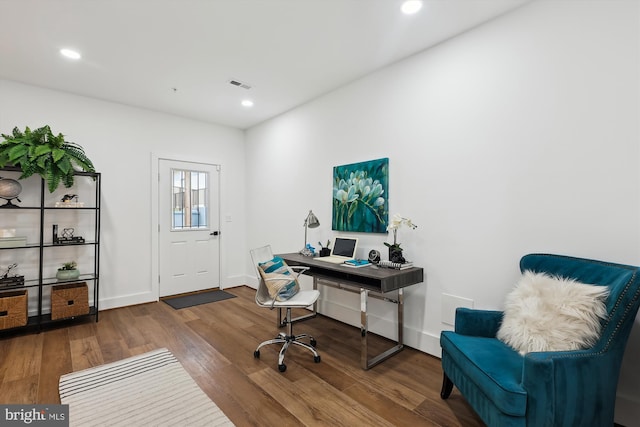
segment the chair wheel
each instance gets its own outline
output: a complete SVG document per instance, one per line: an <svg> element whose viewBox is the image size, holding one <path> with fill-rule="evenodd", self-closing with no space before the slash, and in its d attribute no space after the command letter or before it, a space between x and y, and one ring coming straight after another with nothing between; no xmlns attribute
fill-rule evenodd
<svg viewBox="0 0 640 427"><path fill-rule="evenodd" d="M285 372L286 370L286 365L284 364L280 364L279 363L278 368L280 372Z"/></svg>
<svg viewBox="0 0 640 427"><path fill-rule="evenodd" d="M258 350L254 351L254 358L260 358L260 352L261 351Z"/></svg>
<svg viewBox="0 0 640 427"><path fill-rule="evenodd" d="M322 358L318 355L319 356L314 356L314 362L316 363L320 363L321 359Z"/></svg>
<svg viewBox="0 0 640 427"><path fill-rule="evenodd" d="M315 348L317 345L317 341L314 339L310 339L310 345Z"/></svg>

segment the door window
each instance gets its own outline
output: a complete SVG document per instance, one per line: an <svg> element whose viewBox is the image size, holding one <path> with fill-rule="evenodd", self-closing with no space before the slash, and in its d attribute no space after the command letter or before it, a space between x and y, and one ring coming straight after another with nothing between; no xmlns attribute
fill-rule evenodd
<svg viewBox="0 0 640 427"><path fill-rule="evenodd" d="M171 169L172 219L172 231L193 230L199 230L208 228L208 211L209 207L208 192L209 178L207 172L177 169Z"/></svg>

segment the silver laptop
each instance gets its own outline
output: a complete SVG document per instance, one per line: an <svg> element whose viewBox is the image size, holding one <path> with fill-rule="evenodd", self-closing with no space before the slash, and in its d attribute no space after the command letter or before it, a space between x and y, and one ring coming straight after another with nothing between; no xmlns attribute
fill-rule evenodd
<svg viewBox="0 0 640 427"><path fill-rule="evenodd" d="M327 262L338 264L346 261L355 259L355 256L358 243L358 238L350 237L335 237L333 241L332 248L330 256L316 258L317 260Z"/></svg>

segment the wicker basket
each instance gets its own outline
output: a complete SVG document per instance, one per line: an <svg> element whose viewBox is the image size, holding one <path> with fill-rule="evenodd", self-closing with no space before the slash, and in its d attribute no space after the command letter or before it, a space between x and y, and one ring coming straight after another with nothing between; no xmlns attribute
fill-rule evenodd
<svg viewBox="0 0 640 427"><path fill-rule="evenodd" d="M51 297L51 319L54 320L68 318L87 314L89 313L88 292L88 285L84 282L76 283L52 286Z"/></svg>
<svg viewBox="0 0 640 427"><path fill-rule="evenodd" d="M28 295L27 290L21 290L17 291L5 292L0 293L0 330L25 326L28 318L27 311L27 305Z"/></svg>

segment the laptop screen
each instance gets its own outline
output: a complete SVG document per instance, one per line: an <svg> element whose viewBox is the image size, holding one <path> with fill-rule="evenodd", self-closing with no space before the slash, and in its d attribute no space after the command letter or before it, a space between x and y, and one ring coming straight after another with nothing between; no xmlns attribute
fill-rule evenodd
<svg viewBox="0 0 640 427"><path fill-rule="evenodd" d="M341 256L351 258L355 258L355 254L357 246L358 238L351 238L335 237L333 247L331 255L336 256Z"/></svg>

